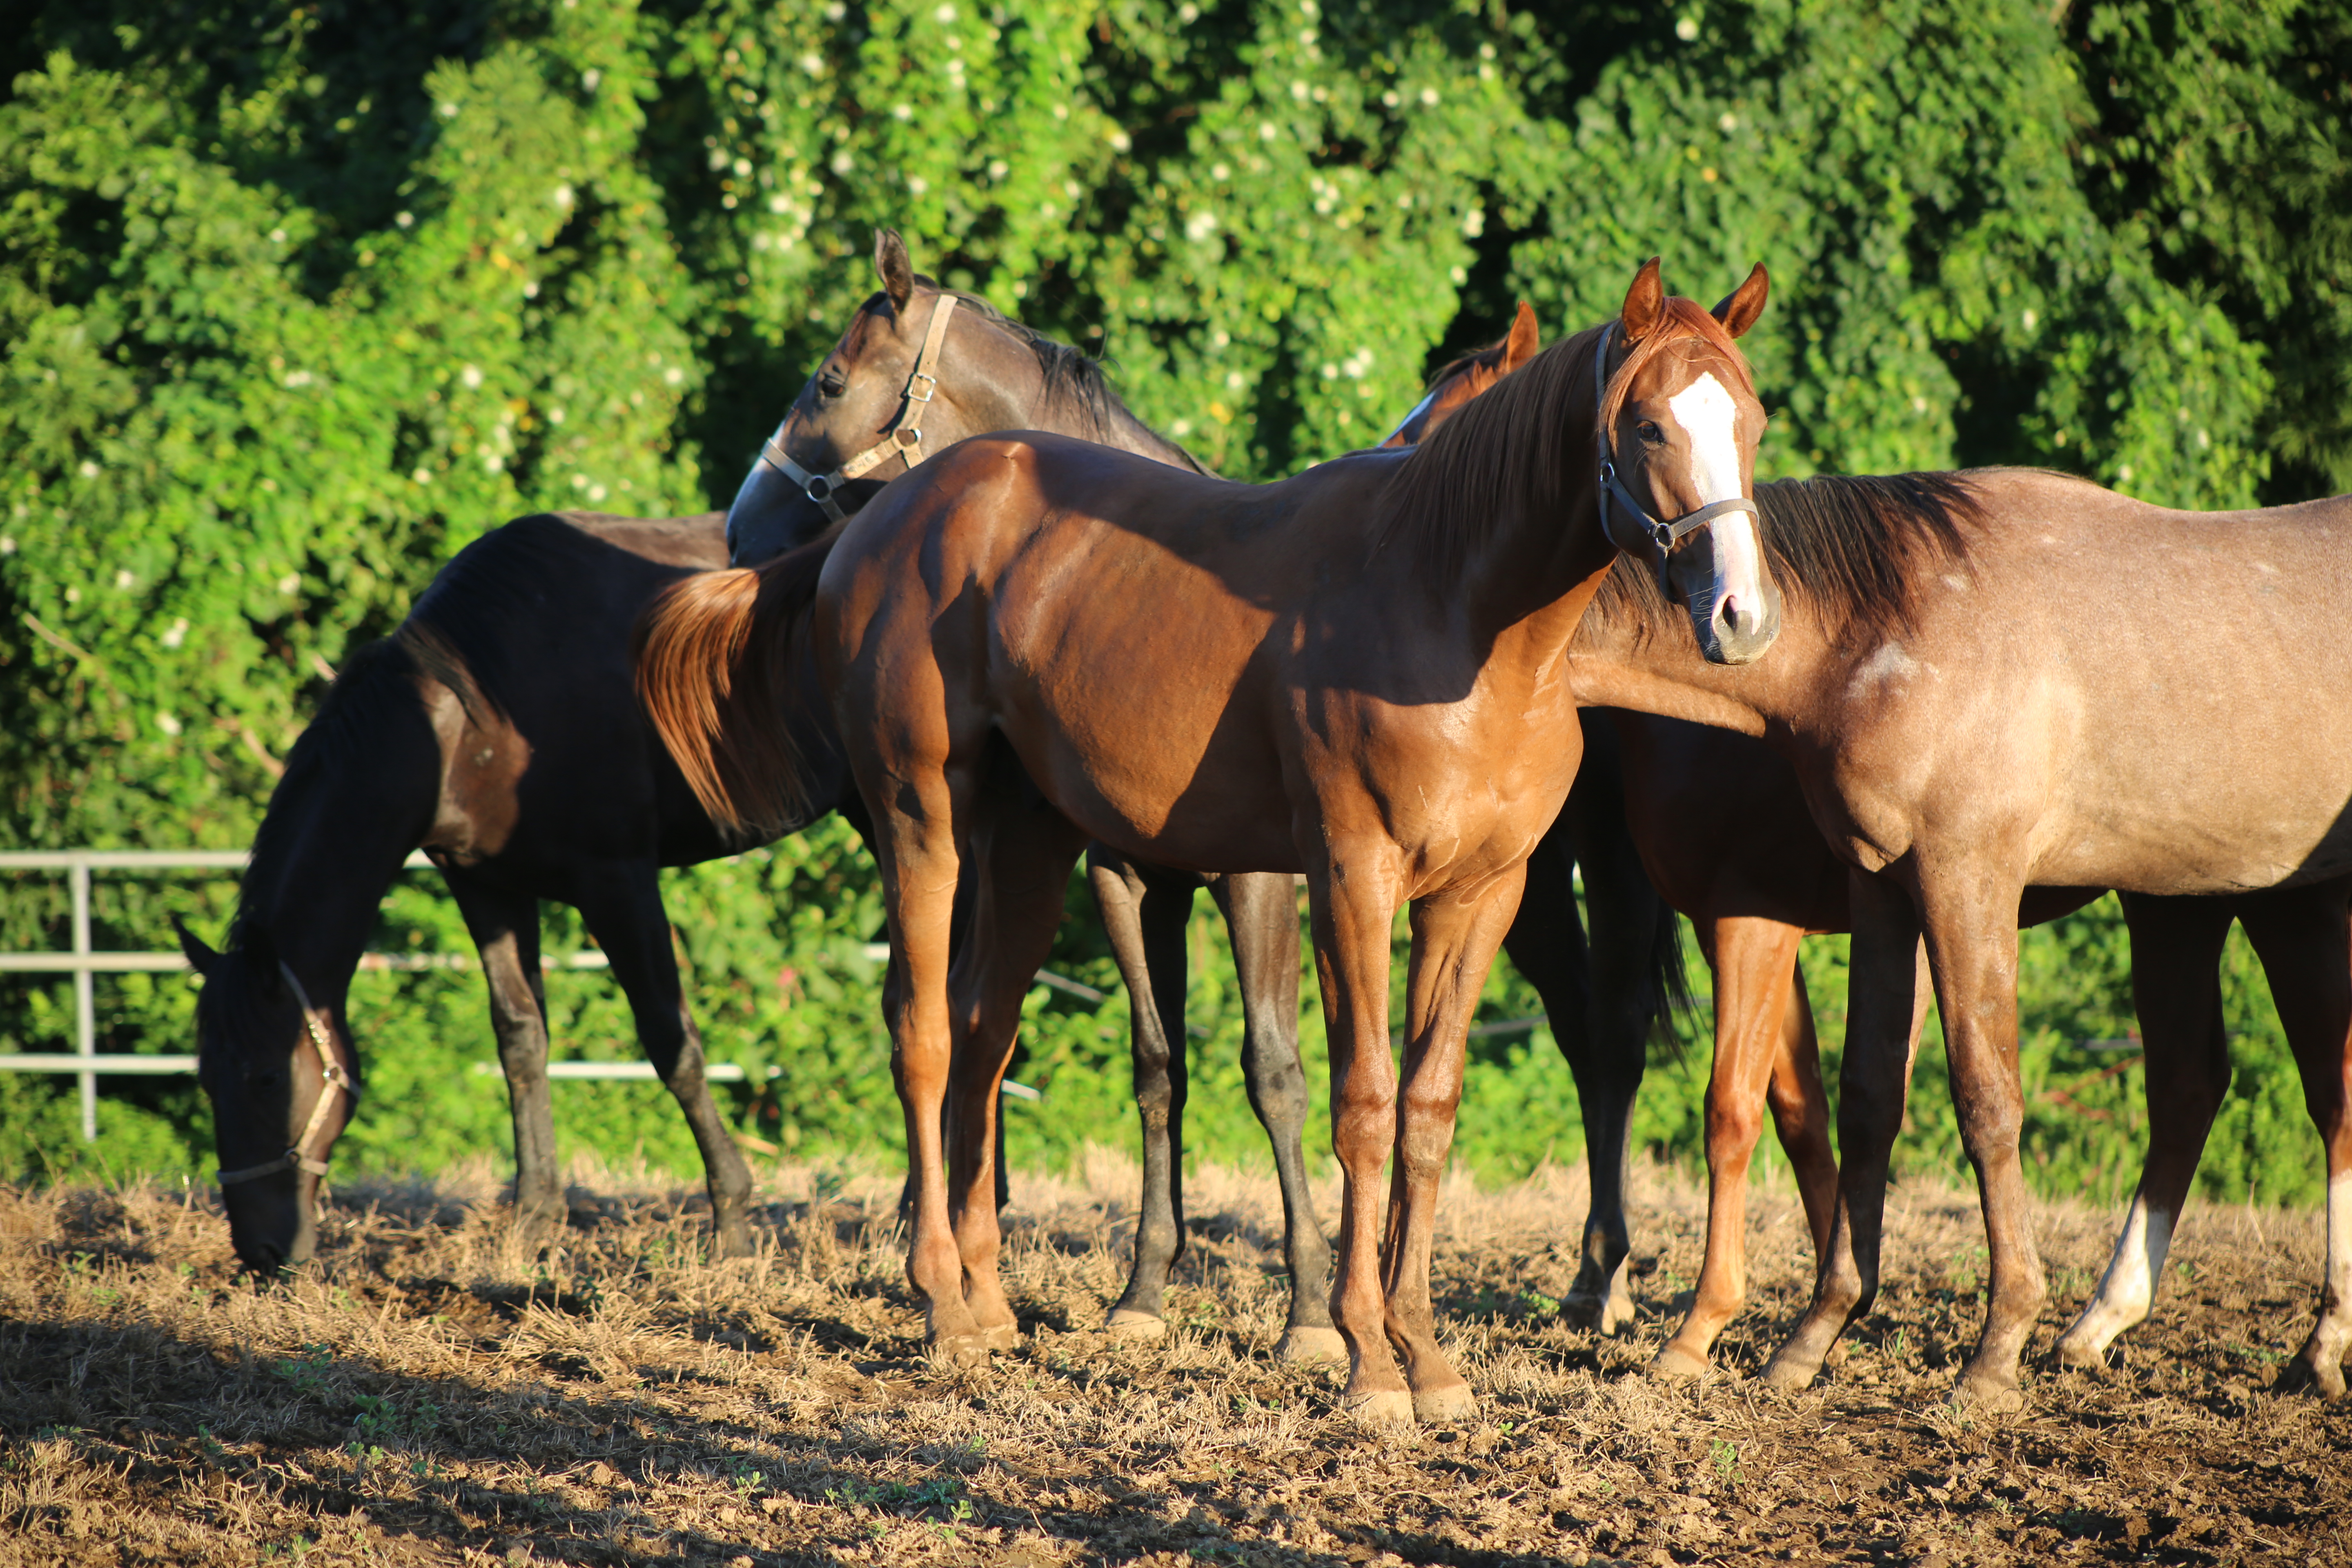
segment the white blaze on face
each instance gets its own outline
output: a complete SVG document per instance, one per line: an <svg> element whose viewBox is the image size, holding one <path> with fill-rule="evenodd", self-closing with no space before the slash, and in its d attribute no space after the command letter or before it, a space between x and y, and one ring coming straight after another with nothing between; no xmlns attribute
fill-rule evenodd
<svg viewBox="0 0 2352 1568"><path fill-rule="evenodd" d="M1743 497L1736 433L1737 402L1712 373L1706 373L1668 400L1668 408L1690 440L1690 481L1702 504ZM1759 544L1751 517L1736 512L1719 517L1712 525L1717 597L1727 611L1736 607L1760 617L1764 612Z"/></svg>
<svg viewBox="0 0 2352 1568"><path fill-rule="evenodd" d="M2144 1195L2136 1195L2097 1295L2062 1338L2061 1354L2079 1362L2098 1357L2119 1333L2145 1320L2152 1306L2156 1282L2160 1278L2172 1231L2172 1216L2164 1209L2149 1205Z"/></svg>
<svg viewBox="0 0 2352 1568"><path fill-rule="evenodd" d="M1437 395L1437 389L1431 389L1381 440L1380 445L1385 445L1388 441L1392 440L1430 407Z"/></svg>

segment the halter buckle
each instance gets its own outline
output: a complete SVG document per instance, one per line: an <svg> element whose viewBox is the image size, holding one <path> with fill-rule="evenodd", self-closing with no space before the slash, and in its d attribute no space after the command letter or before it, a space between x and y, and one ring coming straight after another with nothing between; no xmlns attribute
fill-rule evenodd
<svg viewBox="0 0 2352 1568"><path fill-rule="evenodd" d="M917 370L910 375L905 393L906 400L911 403L930 403L938 391L939 379L936 375L923 370ZM929 383L929 390L919 392L915 386L918 382Z"/></svg>

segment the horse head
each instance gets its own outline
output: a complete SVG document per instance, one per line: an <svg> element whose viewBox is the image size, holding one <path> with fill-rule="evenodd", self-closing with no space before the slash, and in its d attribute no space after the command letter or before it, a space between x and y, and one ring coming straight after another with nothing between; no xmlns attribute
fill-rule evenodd
<svg viewBox="0 0 2352 1568"><path fill-rule="evenodd" d="M1533 307L1521 300L1510 331L1495 344L1458 358L1437 372L1429 382L1427 393L1380 445L1383 447L1413 447L1452 417L1454 414L1532 358L1540 347L1538 325Z"/></svg>
<svg viewBox="0 0 2352 1568"><path fill-rule="evenodd" d="M1593 376L1600 405L1597 430L1601 507L1604 528L1621 550L1651 562L1669 596L1685 605L1702 652L1710 662L1739 666L1759 658L1779 634L1781 605L1766 561L1752 493L1755 454L1767 419L1744 357L1733 342L1754 323L1767 301L1768 276L1760 263L1737 289L1708 312L1689 300L1665 297L1655 258L1638 271L1616 321L1604 331L1595 351Z"/></svg>
<svg viewBox="0 0 2352 1568"><path fill-rule="evenodd" d="M342 1043L333 1012L314 1005L265 933L249 932L226 952L213 950L175 921L184 952L205 981L196 1009L199 1080L213 1108L222 1194L235 1250L246 1268L263 1276L310 1258L316 1244L316 1196L329 1152L354 1109L358 1087L352 1055Z"/></svg>
<svg viewBox="0 0 2352 1568"><path fill-rule="evenodd" d="M999 321L995 312L916 275L900 236L886 228L877 233L874 260L883 288L866 301L805 384L749 472L729 511L727 535L732 564L753 565L803 543L863 504L881 485L963 437L1020 425L1036 399L1042 379L1035 356L1007 332L982 330Z"/></svg>

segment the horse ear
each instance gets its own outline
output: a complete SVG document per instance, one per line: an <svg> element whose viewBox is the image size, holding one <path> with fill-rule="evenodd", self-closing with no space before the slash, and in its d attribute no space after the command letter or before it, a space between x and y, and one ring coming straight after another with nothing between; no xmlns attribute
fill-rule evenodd
<svg viewBox="0 0 2352 1568"><path fill-rule="evenodd" d="M874 259L885 290L896 312L903 312L910 297L913 285L913 272L908 251L902 238L894 229L883 228L876 231Z"/></svg>
<svg viewBox="0 0 2352 1568"><path fill-rule="evenodd" d="M1759 317L1765 306L1769 287L1769 278L1765 268L1759 261L1738 288L1714 307L1712 313L1734 339L1743 335Z"/></svg>
<svg viewBox="0 0 2352 1568"><path fill-rule="evenodd" d="M1509 374L1535 355L1540 345L1538 326L1535 311L1527 301L1519 301L1515 320L1505 343L1505 349L1499 370L1501 374Z"/></svg>
<svg viewBox="0 0 2352 1568"><path fill-rule="evenodd" d="M223 955L211 948L193 933L175 912L169 918L183 952L193 969L202 976L210 979Z"/></svg>
<svg viewBox="0 0 2352 1568"><path fill-rule="evenodd" d="M1659 258L1654 257L1643 263L1628 291L1621 313L1623 333L1628 342L1639 342L1656 325L1662 314L1664 298Z"/></svg>

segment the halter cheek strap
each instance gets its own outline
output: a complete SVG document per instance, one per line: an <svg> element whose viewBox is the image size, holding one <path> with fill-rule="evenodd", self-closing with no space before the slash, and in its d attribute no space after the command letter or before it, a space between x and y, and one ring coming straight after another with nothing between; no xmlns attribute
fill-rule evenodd
<svg viewBox="0 0 2352 1568"><path fill-rule="evenodd" d="M330 1169L326 1162L307 1153L312 1140L324 1125L337 1094L352 1094L350 1074L342 1068L322 1012L312 1005L302 984L288 964L280 959L278 968L302 1008L307 1037L319 1058L323 1083L306 1126L285 1152L274 1160L236 1170L218 1172L216 1181L224 1187L295 1169L323 1178Z"/></svg>
<svg viewBox="0 0 2352 1568"><path fill-rule="evenodd" d="M923 342L903 393L901 409L878 442L848 459L829 474L815 474L792 458L773 437L764 443L759 460L784 475L835 521L843 521L848 515L836 500L841 486L867 473L894 456L902 457L908 470L923 461L922 438L919 409L931 402L939 387L936 368L958 298L943 289L937 294Z"/></svg>
<svg viewBox="0 0 2352 1568"><path fill-rule="evenodd" d="M1739 496L1706 504L1668 523L1654 518L1623 483L1614 468L1609 432L1598 425L1598 412L1605 401L1607 356L1617 325L1613 321L1605 327L1596 348L1594 369L1600 510L1603 532L1619 550L1637 555L1654 551L1663 584L1666 555L1686 536L1706 527L1719 517L1740 511L1760 520L1760 510L1753 500ZM1610 507L1612 496L1622 511L1627 532L1622 532Z"/></svg>

